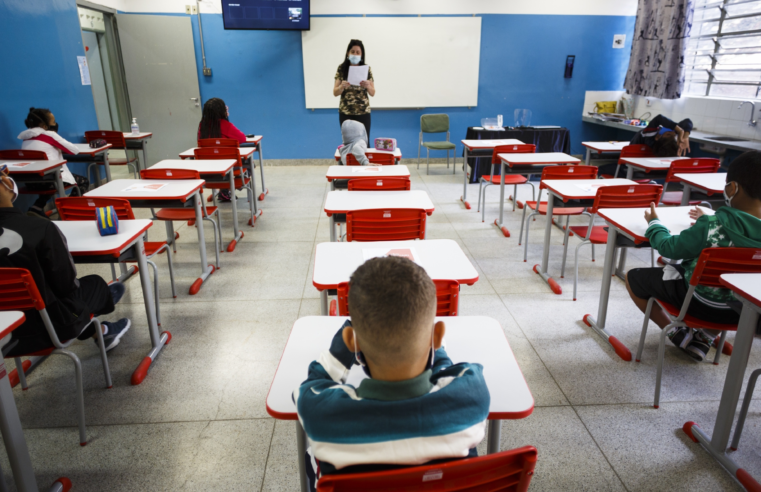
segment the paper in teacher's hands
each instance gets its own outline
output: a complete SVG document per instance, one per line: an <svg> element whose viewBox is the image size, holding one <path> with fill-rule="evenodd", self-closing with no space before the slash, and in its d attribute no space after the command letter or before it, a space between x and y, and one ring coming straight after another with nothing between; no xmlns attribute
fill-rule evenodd
<svg viewBox="0 0 761 492"><path fill-rule="evenodd" d="M361 81L364 81L368 79L369 65L360 65L356 66L349 66L348 81L352 86L359 86Z"/></svg>

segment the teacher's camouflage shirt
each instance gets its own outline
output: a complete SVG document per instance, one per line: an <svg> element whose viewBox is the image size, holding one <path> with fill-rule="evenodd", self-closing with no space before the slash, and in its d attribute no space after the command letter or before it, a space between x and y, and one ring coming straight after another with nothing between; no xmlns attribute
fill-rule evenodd
<svg viewBox="0 0 761 492"><path fill-rule="evenodd" d="M371 113L368 90L359 86L349 86L341 95L339 107L339 112L349 115L361 115ZM340 64L335 75L335 80L344 81ZM374 80L371 68L368 68L368 80L375 82Z"/></svg>

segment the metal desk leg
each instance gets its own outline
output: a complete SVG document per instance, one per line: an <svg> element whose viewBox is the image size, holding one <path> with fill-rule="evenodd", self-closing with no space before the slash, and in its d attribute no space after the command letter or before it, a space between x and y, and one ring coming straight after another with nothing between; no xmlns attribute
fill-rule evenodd
<svg viewBox="0 0 761 492"><path fill-rule="evenodd" d="M62 198L66 196L65 191L64 184L62 180L62 171L60 167L54 173L55 186L59 197Z"/></svg>
<svg viewBox="0 0 761 492"><path fill-rule="evenodd" d="M628 254L628 248L621 248L618 265L614 273L614 275L618 277L622 280L625 280L626 270L625 272L627 258Z"/></svg>
<svg viewBox="0 0 761 492"><path fill-rule="evenodd" d="M258 152L259 158L260 170L262 185L262 192L259 197L259 201L263 201L265 197L268 193L268 189L266 187L263 168L262 144L261 140L258 144Z"/></svg>
<svg viewBox="0 0 761 492"><path fill-rule="evenodd" d="M328 289L321 291L320 292L321 314L321 315L326 316L329 314L328 293Z"/></svg>
<svg viewBox="0 0 761 492"><path fill-rule="evenodd" d="M171 339L171 334L167 331L159 333L155 309L153 285L151 281L142 237L140 237L133 247L137 258L139 274L141 283L152 348L148 355L142 360L133 374L131 380L131 385L138 385L144 380L151 365L162 349Z"/></svg>
<svg viewBox="0 0 761 492"><path fill-rule="evenodd" d="M332 242L336 242L335 221L335 215L331 215L329 219L330 235L330 241Z"/></svg>
<svg viewBox="0 0 761 492"><path fill-rule="evenodd" d="M734 344L734 350L730 359L720 404L711 438L694 422L686 422L683 427L684 432L695 442L699 443L704 449L733 475L748 490L758 490L759 484L743 469L738 467L734 460L725 453L727 447L740 393L759 316L758 312L747 300L742 300L743 307Z"/></svg>
<svg viewBox="0 0 761 492"><path fill-rule="evenodd" d="M299 421L295 421L296 428L297 450L297 455L300 483L300 488L301 492L308 492L305 457L306 453L306 435Z"/></svg>
<svg viewBox="0 0 761 492"><path fill-rule="evenodd" d="M257 204L256 196L255 173L255 165L253 159L253 152L248 159L249 164L250 176L252 188L252 196L254 211L254 217L253 221L249 221L249 225L253 227L256 219L258 217L263 213L259 210Z"/></svg>
<svg viewBox="0 0 761 492"><path fill-rule="evenodd" d="M333 178L330 182L330 189L331 191L335 191L335 181Z"/></svg>
<svg viewBox="0 0 761 492"><path fill-rule="evenodd" d="M228 245L227 252L234 252L237 242L244 236L243 232L239 230L238 222L237 199L235 195L235 183L234 168L231 168L229 174L232 207L234 238ZM252 193L252 199L255 197Z"/></svg>
<svg viewBox="0 0 761 492"><path fill-rule="evenodd" d="M0 373L2 377L0 381L0 427L17 489L22 492L37 492L38 490L30 457L22 429L17 410L4 363L0 362Z"/></svg>
<svg viewBox="0 0 761 492"><path fill-rule="evenodd" d="M195 295L209 276L215 271L215 266L208 264L205 242L203 223L201 203L202 198L199 191L194 196L194 200L196 220L196 226L199 245L199 251L201 263L201 267L202 275L191 285L189 292L190 295ZM215 249L217 247L215 243Z"/></svg>
<svg viewBox="0 0 761 492"><path fill-rule="evenodd" d="M489 420L488 425L488 435L487 450L487 454L493 454L499 452L500 448L501 428L501 420Z"/></svg>
<svg viewBox="0 0 761 492"><path fill-rule="evenodd" d="M142 157L143 157L141 165L142 165L142 169L148 169L147 153L146 149L147 143L147 139L142 139L141 142L141 149Z"/></svg>
<svg viewBox="0 0 761 492"><path fill-rule="evenodd" d="M548 188L548 199L546 217L545 234L541 270L537 270L540 265L534 265L533 270L537 273L547 282L554 293L558 295L562 294L562 288L556 281L549 276L548 271L548 267L550 248L550 243L552 224L552 216L554 208L554 202L555 196Z"/></svg>
<svg viewBox="0 0 761 492"><path fill-rule="evenodd" d="M591 157L591 149L589 148L586 149L585 165L590 165Z"/></svg>
<svg viewBox="0 0 761 492"><path fill-rule="evenodd" d="M110 182L112 180L110 167L108 159L108 151L106 150L103 154L103 162L105 169L107 182ZM128 161L128 157L126 147L125 150L125 156Z"/></svg>
<svg viewBox="0 0 761 492"><path fill-rule="evenodd" d="M680 205L685 206L689 205L691 190L690 186L684 183L683 184L683 192L681 201Z"/></svg>
<svg viewBox="0 0 761 492"><path fill-rule="evenodd" d="M608 237L599 302L598 315L596 320L589 314L584 315L583 319L584 323L591 327L596 333L608 341L613 347L617 355L626 361L631 361L632 357L629 349L615 337L610 334L605 328L608 302L615 261L617 229L609 225ZM622 255L626 250L622 248Z"/></svg>
<svg viewBox="0 0 761 492"><path fill-rule="evenodd" d="M463 172L464 176L463 179L464 183L463 194L461 197L461 200L464 204L466 209L471 209L471 206L467 200L468 171L468 150L466 146L464 149L463 168ZM475 174L475 167L474 172Z"/></svg>
<svg viewBox="0 0 761 492"><path fill-rule="evenodd" d="M633 176L634 172L634 169L631 164L627 164L627 172L626 179L627 179L631 180Z"/></svg>
<svg viewBox="0 0 761 492"><path fill-rule="evenodd" d="M499 219L495 220L494 224L499 227L505 237L510 237L509 230L503 225L504 203L505 186L504 179L504 169L505 163L501 161L500 166L500 198ZM484 200L484 209L485 207L485 198Z"/></svg>

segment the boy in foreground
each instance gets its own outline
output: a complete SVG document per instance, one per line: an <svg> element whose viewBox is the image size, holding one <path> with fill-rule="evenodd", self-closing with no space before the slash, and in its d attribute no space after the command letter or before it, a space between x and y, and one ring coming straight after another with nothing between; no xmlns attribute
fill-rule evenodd
<svg viewBox="0 0 761 492"><path fill-rule="evenodd" d="M743 154L731 162L727 173L724 194L726 206L718 209L715 215L706 215L697 207L689 213L696 221L692 227L675 236L671 235L666 227L659 222L654 203L644 215L649 224L645 234L651 244L663 257L684 260L681 265L669 265L664 268L642 268L630 270L627 275L627 289L638 308L644 313L650 296L681 308L688 290L690 278L700 255L705 248L716 247L736 247L761 248L761 152L754 151ZM732 324L739 322L739 315L726 302L735 300L729 289L697 286L687 313L708 322ZM688 329L681 327L668 334L671 341L697 361L702 361L706 356L718 332L714 330L694 330L691 337ZM670 323L669 317L658 304L653 304L650 318L662 329Z"/></svg>
<svg viewBox="0 0 761 492"><path fill-rule="evenodd" d="M419 465L435 460L476 456L476 447L484 437L490 400L481 365L465 363L453 364L442 347L445 330L444 321L435 322L436 288L424 269L407 259L398 257L373 258L358 268L351 277L349 295L350 319L338 330L329 349L310 365L308 378L293 394L299 418L309 440L307 471L313 491L317 480L315 457L319 462L319 474L362 472L406 465ZM344 383L353 364L360 364L369 377L356 387Z"/></svg>

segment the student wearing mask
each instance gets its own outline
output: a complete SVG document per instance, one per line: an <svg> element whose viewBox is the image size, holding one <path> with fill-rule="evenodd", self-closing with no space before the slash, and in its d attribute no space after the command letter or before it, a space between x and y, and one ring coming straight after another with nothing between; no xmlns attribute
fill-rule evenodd
<svg viewBox="0 0 761 492"><path fill-rule="evenodd" d="M334 80L333 96L340 96L339 113L339 125L343 125L345 120L354 120L362 123L365 127L367 137L369 142L371 124L371 113L369 97L375 95L374 79L371 68L368 67L368 79L361 82L359 86L352 86L348 81L349 67L365 65L365 50L362 41L354 39L349 42L344 61L338 67Z"/></svg>
<svg viewBox="0 0 761 492"><path fill-rule="evenodd" d="M205 102L203 109L202 118L199 124L197 135L197 139L216 138L228 138L236 140L240 143L246 143L246 136L234 125L229 122L229 112L228 108L223 100L218 98L211 98ZM218 192L217 197L222 201L230 202L232 196L230 189L223 189Z"/></svg>
<svg viewBox="0 0 761 492"><path fill-rule="evenodd" d="M21 146L23 150L45 151L49 160L59 160L63 158L63 152L76 155L80 152L77 147L60 136L54 114L48 109L31 107L25 122L27 129L18 135L18 139L23 141ZM83 196L89 189L89 181L86 177L72 174L65 163L61 169L61 175L64 185L76 185L79 189L79 195ZM44 208L47 202L51 199L51 195L40 195L29 210L45 218ZM55 185L51 183L29 183L24 186L30 191L40 191L54 189Z"/></svg>

